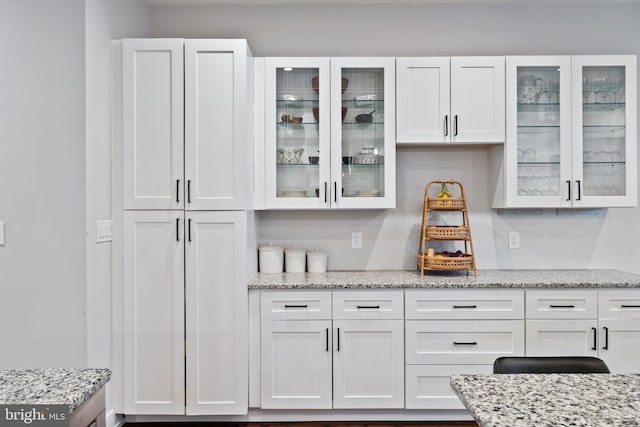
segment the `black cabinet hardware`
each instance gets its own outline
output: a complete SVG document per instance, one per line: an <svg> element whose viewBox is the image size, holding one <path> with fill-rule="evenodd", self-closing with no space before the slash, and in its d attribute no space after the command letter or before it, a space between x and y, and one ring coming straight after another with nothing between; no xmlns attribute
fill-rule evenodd
<svg viewBox="0 0 640 427"><path fill-rule="evenodd" d="M297 305L289 304L285 304L284 307L287 308L306 308L309 306L306 304Z"/></svg>
<svg viewBox="0 0 640 427"><path fill-rule="evenodd" d="M592 350L597 350L597 329L594 327L592 327L593 335L593 343Z"/></svg>
<svg viewBox="0 0 640 427"><path fill-rule="evenodd" d="M324 201L326 205L327 202L327 182L324 182Z"/></svg>
<svg viewBox="0 0 640 427"><path fill-rule="evenodd" d="M580 180L576 180L577 186L577 196L576 200L581 200L581 182Z"/></svg>
<svg viewBox="0 0 640 427"><path fill-rule="evenodd" d="M190 217L188 220L188 241L191 242L191 223L192 219Z"/></svg>
<svg viewBox="0 0 640 427"><path fill-rule="evenodd" d="M470 346L474 346L477 345L477 342L473 341L474 342L459 342L453 341L453 344L456 345Z"/></svg>
<svg viewBox="0 0 640 427"><path fill-rule="evenodd" d="M334 202L337 202L337 181L334 181Z"/></svg>
<svg viewBox="0 0 640 427"><path fill-rule="evenodd" d="M607 327L603 327L605 334L605 340L603 348L604 350L608 350L609 349L608 346L609 332L609 328Z"/></svg>
<svg viewBox="0 0 640 427"><path fill-rule="evenodd" d="M191 190L190 192L191 184L191 180L187 180L187 202L190 203L191 203L191 194L190 196Z"/></svg>
<svg viewBox="0 0 640 427"><path fill-rule="evenodd" d="M454 136L457 136L458 134L458 116L456 115L454 115Z"/></svg>
<svg viewBox="0 0 640 427"><path fill-rule="evenodd" d="M176 241L180 241L179 234L179 223L180 219L178 218L176 218Z"/></svg>
<svg viewBox="0 0 640 427"><path fill-rule="evenodd" d="M180 202L179 195L179 189L180 179L177 179L176 188L176 203L178 203Z"/></svg>
<svg viewBox="0 0 640 427"><path fill-rule="evenodd" d="M445 115L444 124L444 135L445 137L448 136L449 132L448 127L449 127L448 120L448 115Z"/></svg>
<svg viewBox="0 0 640 427"><path fill-rule="evenodd" d="M363 305L357 305L357 308L360 309L380 309L380 305L369 305L371 306Z"/></svg>
<svg viewBox="0 0 640 427"><path fill-rule="evenodd" d="M477 308L477 305L453 305L453 308L456 309L473 309Z"/></svg>
<svg viewBox="0 0 640 427"><path fill-rule="evenodd" d="M337 328L337 351L340 351L340 330L341 329Z"/></svg>
<svg viewBox="0 0 640 427"><path fill-rule="evenodd" d="M326 350L328 353L329 349L329 328L326 328Z"/></svg>
<svg viewBox="0 0 640 427"><path fill-rule="evenodd" d="M575 305L556 305L550 304L549 307L552 308L575 308Z"/></svg>
<svg viewBox="0 0 640 427"><path fill-rule="evenodd" d="M640 305L629 305L623 304L619 307L624 308L640 308Z"/></svg>
<svg viewBox="0 0 640 427"><path fill-rule="evenodd" d="M569 180L567 180L568 188L568 195L566 201L570 201L571 199L571 181Z"/></svg>

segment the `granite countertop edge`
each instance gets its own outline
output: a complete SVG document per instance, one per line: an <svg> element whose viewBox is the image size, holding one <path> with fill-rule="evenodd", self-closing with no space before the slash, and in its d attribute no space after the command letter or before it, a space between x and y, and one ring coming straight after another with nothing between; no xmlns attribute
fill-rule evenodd
<svg viewBox="0 0 640 427"><path fill-rule="evenodd" d="M81 369L65 368L53 368L49 369L6 369L0 370L0 405L21 405L64 404L69 405L69 411L71 412L95 395L110 379L112 372L108 369L101 369L85 368Z"/></svg>
<svg viewBox="0 0 640 427"><path fill-rule="evenodd" d="M616 270L479 270L477 277L458 272L452 273L420 275L418 271L394 270L386 270L370 271L339 271L324 273L258 273L248 284L248 289L429 289L456 289L460 288L469 289L491 288L496 289L543 288L640 288L640 275Z"/></svg>

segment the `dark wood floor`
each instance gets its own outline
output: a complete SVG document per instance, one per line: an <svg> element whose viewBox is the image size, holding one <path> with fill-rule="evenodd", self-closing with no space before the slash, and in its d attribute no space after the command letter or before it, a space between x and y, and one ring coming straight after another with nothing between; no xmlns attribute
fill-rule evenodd
<svg viewBox="0 0 640 427"><path fill-rule="evenodd" d="M226 423L204 422L196 422L190 423L186 422L168 423L125 423L123 427L477 427L476 422L462 421L456 422L355 422L283 422L279 423L275 422L263 423L254 422L250 423L238 423L232 422Z"/></svg>

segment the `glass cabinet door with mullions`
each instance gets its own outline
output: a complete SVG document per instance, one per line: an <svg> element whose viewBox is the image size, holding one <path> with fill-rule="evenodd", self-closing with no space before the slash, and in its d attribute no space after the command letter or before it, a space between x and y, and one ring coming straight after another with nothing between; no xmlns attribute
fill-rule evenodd
<svg viewBox="0 0 640 427"><path fill-rule="evenodd" d="M265 75L265 161L265 203L268 208L321 208L330 206L329 176L330 172L330 75L329 60L321 58L290 58L284 59L270 58L266 60Z"/></svg>
<svg viewBox="0 0 640 427"><path fill-rule="evenodd" d="M395 144L394 140L395 92L395 63L393 59L381 58L340 58L331 60L332 73L331 96L332 112L332 167L331 186L332 204L340 208L395 208Z"/></svg>
<svg viewBox="0 0 640 427"><path fill-rule="evenodd" d="M507 203L509 207L556 207L571 206L571 200L568 196L571 174L571 77L570 57L507 57L507 139L505 160Z"/></svg>
<svg viewBox="0 0 640 427"><path fill-rule="evenodd" d="M579 56L573 58L574 89L573 168L574 181L572 187L575 194L574 201L576 206L637 206L637 174L636 71L636 56Z"/></svg>

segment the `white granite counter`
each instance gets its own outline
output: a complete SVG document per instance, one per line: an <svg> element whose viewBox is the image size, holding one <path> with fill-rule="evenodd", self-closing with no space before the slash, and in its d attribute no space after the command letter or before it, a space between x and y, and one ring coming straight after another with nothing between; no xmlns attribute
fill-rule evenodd
<svg viewBox="0 0 640 427"><path fill-rule="evenodd" d="M451 377L451 385L477 422L482 427L558 427L573 426L596 427L640 426L640 375L586 374L518 374L516 375L455 375Z"/></svg>
<svg viewBox="0 0 640 427"><path fill-rule="evenodd" d="M354 288L557 288L613 288L640 287L640 275L613 270L479 270L476 278L471 272L467 277L465 272L450 272L427 273L422 277L418 271L350 271L319 273L284 273L278 274L260 273L248 283L249 289L291 289L298 288L321 289Z"/></svg>
<svg viewBox="0 0 640 427"><path fill-rule="evenodd" d="M70 413L91 397L109 381L111 373L109 369L10 369L8 370L0 370L0 404L6 405L19 404L68 404Z"/></svg>

